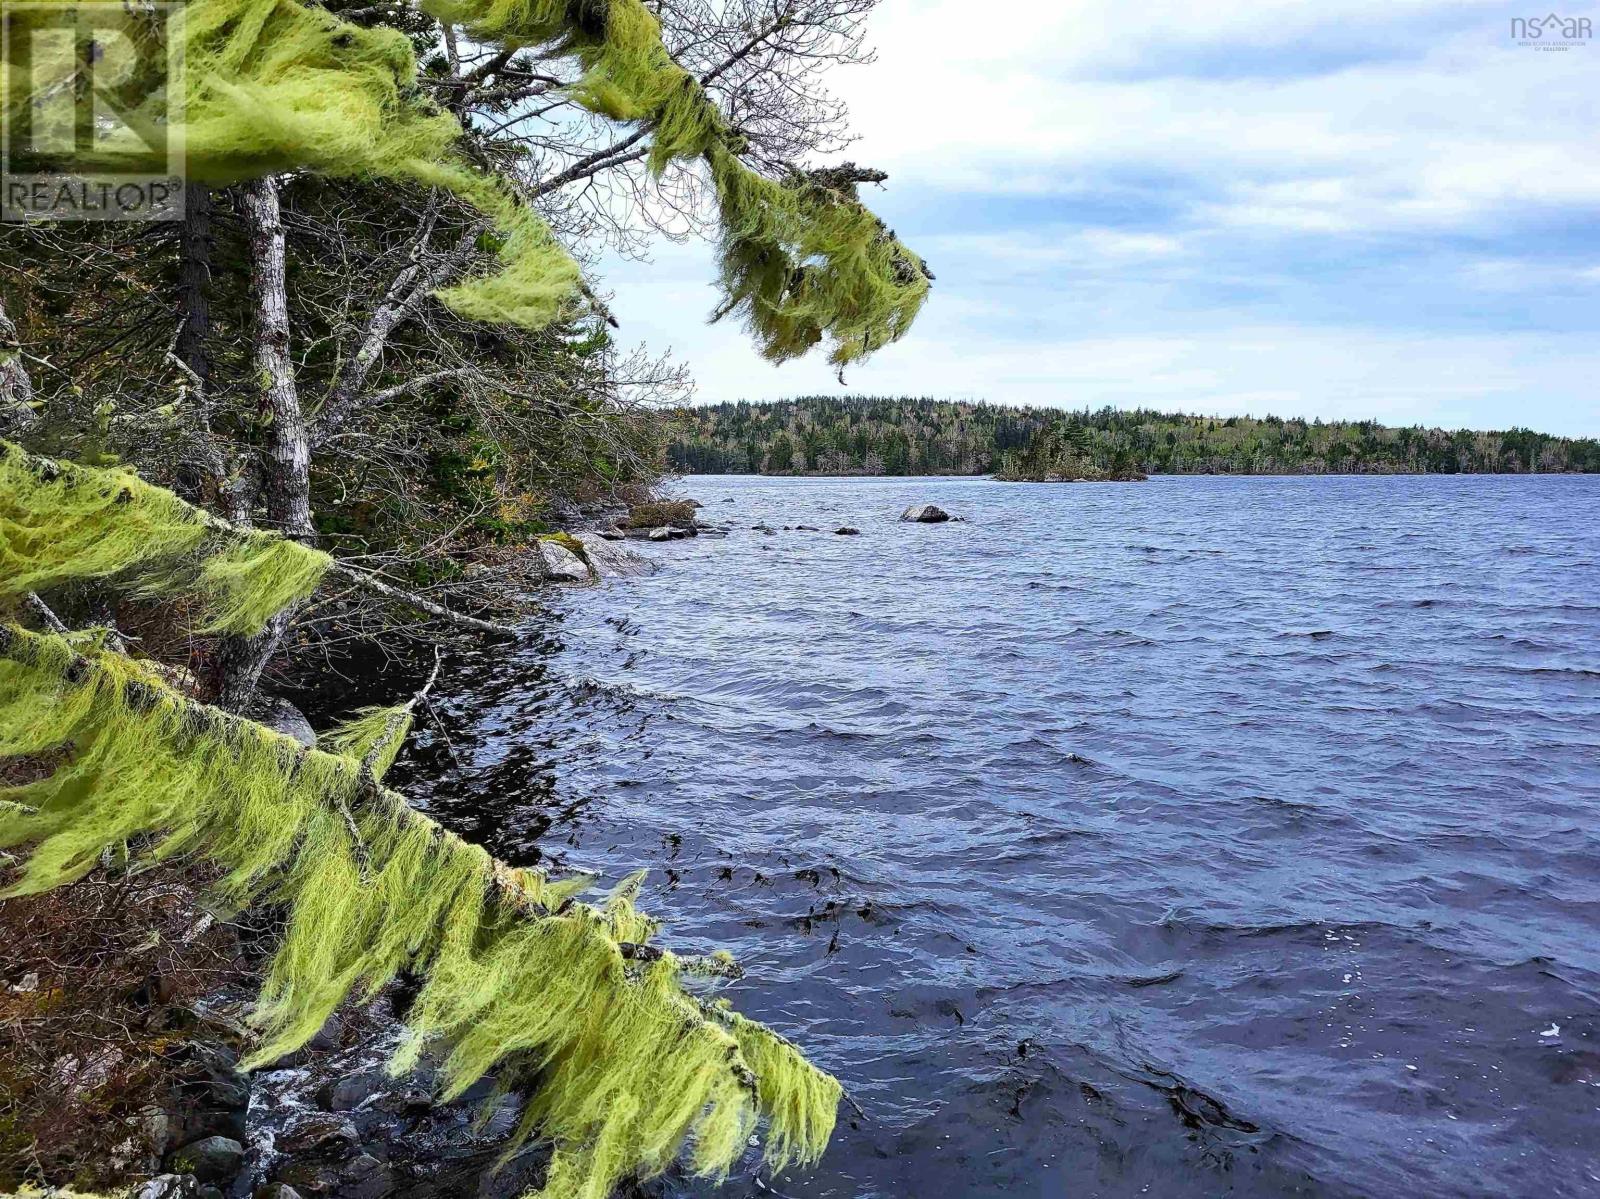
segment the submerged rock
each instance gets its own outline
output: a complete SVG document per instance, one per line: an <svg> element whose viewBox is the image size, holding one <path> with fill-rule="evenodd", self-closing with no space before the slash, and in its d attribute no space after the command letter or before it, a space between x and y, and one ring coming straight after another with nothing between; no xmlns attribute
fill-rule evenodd
<svg viewBox="0 0 1600 1199"><path fill-rule="evenodd" d="M924 504L908 507L901 515L900 520L905 522L924 523L939 523L951 520L951 515L933 504Z"/></svg>
<svg viewBox="0 0 1600 1199"><path fill-rule="evenodd" d="M860 535L860 530L856 528L848 526L843 526L834 530L835 535L846 536L853 536Z"/></svg>

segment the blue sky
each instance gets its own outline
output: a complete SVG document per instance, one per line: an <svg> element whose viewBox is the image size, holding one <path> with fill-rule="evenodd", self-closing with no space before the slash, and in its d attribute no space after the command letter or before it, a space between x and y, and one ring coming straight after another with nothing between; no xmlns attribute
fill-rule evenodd
<svg viewBox="0 0 1600 1199"><path fill-rule="evenodd" d="M703 323L714 301L710 246L658 242L648 263L611 260L602 267L625 335L690 363L703 401L849 391L935 395L1070 406L1146 405L1197 412L1295 415L1600 435L1600 37L1561 53L1518 45L1510 26L1523 7L1463 0L1253 0L1248 4L1020 3L996 6L990 21L967 0L886 0L872 20L878 63L835 73L829 84L849 101L860 140L848 157L889 170L890 184L867 199L938 274L933 298L910 336L838 382L822 360L769 366L736 328ZM1561 7L1600 30L1600 5Z"/></svg>

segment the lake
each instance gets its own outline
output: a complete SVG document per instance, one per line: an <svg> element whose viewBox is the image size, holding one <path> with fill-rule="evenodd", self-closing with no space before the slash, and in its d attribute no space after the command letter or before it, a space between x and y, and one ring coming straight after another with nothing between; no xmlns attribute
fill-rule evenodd
<svg viewBox="0 0 1600 1199"><path fill-rule="evenodd" d="M727 992L744 1012L774 1024L840 1077L864 1115L844 1109L831 1153L811 1172L733 1178L722 1194L808 1196L1600 1195L1600 477L1157 478L1144 485L1006 485L978 479L687 479L678 487L732 534L648 548L660 573L552 595L540 638L459 661L439 703L448 737L428 733L395 778L449 824L515 859L621 875L648 867L645 908L669 921L662 942L689 951L731 948L750 975ZM902 525L902 508L936 502L964 523ZM669 1192L710 1195L715 1188L674 1179Z"/></svg>

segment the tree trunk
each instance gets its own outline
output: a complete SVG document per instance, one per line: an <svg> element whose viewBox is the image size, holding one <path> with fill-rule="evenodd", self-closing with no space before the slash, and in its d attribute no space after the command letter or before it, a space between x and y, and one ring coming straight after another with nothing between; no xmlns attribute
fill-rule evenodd
<svg viewBox="0 0 1600 1199"><path fill-rule="evenodd" d="M185 375L192 392L194 439L176 470L175 489L182 497L200 506L217 507L226 520L241 524L249 522L249 489L245 478L214 435L208 339L212 330L206 289L211 279L213 250L212 221L215 205L210 187L192 182L186 188L184 216L179 229L178 315L179 326L172 357Z"/></svg>
<svg viewBox="0 0 1600 1199"><path fill-rule="evenodd" d="M180 324L175 350L179 359L187 365L197 386L208 389L210 382L207 341L211 329L206 289L211 277L213 199L210 189L202 184L191 183L186 186L185 211L179 234L180 248L179 285Z"/></svg>
<svg viewBox="0 0 1600 1199"><path fill-rule="evenodd" d="M31 403L33 396L32 383L21 355L18 331L0 299L0 434L9 436L17 434L37 422L39 418Z"/></svg>
<svg viewBox="0 0 1600 1199"><path fill-rule="evenodd" d="M287 303L285 246L276 179L268 177L254 181L243 190L243 205L249 236L255 318L255 366L263 410L270 416L269 437L261 467L266 518L285 536L311 545L316 539L311 515L309 475L310 453L306 422L302 414L289 347L290 332Z"/></svg>
<svg viewBox="0 0 1600 1199"><path fill-rule="evenodd" d="M242 209L249 237L253 297L255 305L255 367L262 409L270 417L269 438L260 466L266 519L286 536L310 545L316 540L310 505L309 474L310 457L306 423L301 409L289 346L285 248L276 179L268 177L251 182L242 191ZM218 705L233 711L245 711L253 700L264 667L278 648L295 615L292 608L279 613L260 634L249 638L227 637L218 645L215 687Z"/></svg>

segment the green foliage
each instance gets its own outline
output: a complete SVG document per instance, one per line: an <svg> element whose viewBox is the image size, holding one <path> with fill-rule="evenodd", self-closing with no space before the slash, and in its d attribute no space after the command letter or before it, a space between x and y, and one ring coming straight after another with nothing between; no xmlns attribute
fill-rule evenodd
<svg viewBox="0 0 1600 1199"><path fill-rule="evenodd" d="M1269 417L1216 418L1109 408L1072 412L1062 428L1082 466L1080 477L1142 473L1234 473L1247 474L1600 472L1600 440L1561 438L1524 429L1484 432L1382 426L1374 422L1310 422ZM1064 420L1062 409L905 397L812 397L769 403L728 403L682 410L667 455L670 468L685 473L986 474L1003 468L1007 456L1027 448L1036 435Z"/></svg>
<svg viewBox="0 0 1600 1199"><path fill-rule="evenodd" d="M192 596L201 603L205 631L249 633L259 630L274 613L312 593L332 563L328 555L265 532L218 532L199 510L126 470L80 466L31 457L14 445L0 441L0 599L16 600L28 592L71 582L134 576L135 590L143 595Z"/></svg>
<svg viewBox="0 0 1600 1199"><path fill-rule="evenodd" d="M549 1137L557 1148L544 1196L605 1198L623 1177L659 1174L684 1152L695 1173L719 1178L739 1159L761 1116L769 1121L768 1159L774 1167L817 1158L830 1135L840 1088L775 1034L683 990L680 963L669 951L644 965L626 959L620 943L640 944L656 926L633 907L638 878L628 880L599 908L571 901L573 886L505 867L367 782L353 757L300 749L291 739L247 721L216 715L205 717L129 659L103 652L84 662L64 640L0 626L0 758L25 756L55 765L42 779L1 789L0 846L31 847L8 895L36 893L84 876L108 847L126 844L146 862L186 854L219 868L218 900L232 906L263 900L283 906L288 921L253 1016L263 1038L248 1064L257 1067L305 1043L349 994L370 996L406 968L424 979L394 1069L410 1069L426 1048L441 1054L443 1093L456 1097L492 1069L506 1086L535 1082L520 1132ZM343 744L369 747L376 719L369 714Z"/></svg>
<svg viewBox="0 0 1600 1199"><path fill-rule="evenodd" d="M1146 477L1131 466L1131 458L1125 447L1118 447L1109 466L1101 465L1095 458L1091 436L1087 427L1075 419L1064 418L1055 420L1035 433L1025 448L1006 454L994 476L1000 480L1045 482L1076 481L1119 481L1139 480Z"/></svg>
<svg viewBox="0 0 1600 1199"><path fill-rule="evenodd" d="M292 0L193 0L174 23L185 54L185 105L180 133L193 179L219 185L290 169L406 181L444 188L489 217L496 226L500 271L441 290L438 298L468 319L537 328L559 318L577 292L579 269L537 214L516 200L504 182L469 168L454 150L462 131L454 117L427 104L415 89L417 65L410 39L394 29L361 27ZM583 106L617 121L646 121L654 134L648 163L658 175L671 163L704 159L717 195L722 224L720 280L726 296L718 315L739 312L773 361L796 357L826 339L836 365L857 361L904 334L926 297L932 276L859 200L849 184L831 186L803 174L778 182L753 172L737 156L743 144L696 79L670 59L656 17L638 0L434 0L426 7L442 20L465 25L473 38L513 46L546 45L553 54L575 56L585 72L570 93ZM41 90L68 85L76 72L75 57L67 53L40 72L21 57L27 37L13 36L15 60L0 62L0 97L8 120L18 120ZM129 137L94 151L74 153L69 164L80 170L165 169L165 162ZM163 46L128 15L142 72L157 70ZM48 3L9 17L17 34L53 19ZM153 127L166 120L164 92L156 91L136 120Z"/></svg>

